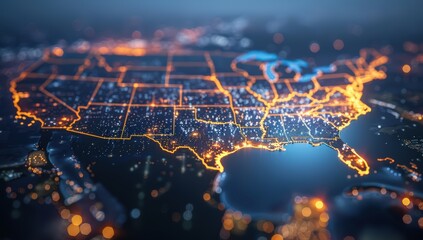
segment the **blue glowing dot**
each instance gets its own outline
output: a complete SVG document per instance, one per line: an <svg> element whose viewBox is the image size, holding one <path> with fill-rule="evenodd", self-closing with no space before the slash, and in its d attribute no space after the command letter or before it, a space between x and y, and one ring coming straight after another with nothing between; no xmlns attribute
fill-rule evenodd
<svg viewBox="0 0 423 240"><path fill-rule="evenodd" d="M135 208L131 210L130 214L133 219L138 219L140 216L140 210L136 208Z"/></svg>

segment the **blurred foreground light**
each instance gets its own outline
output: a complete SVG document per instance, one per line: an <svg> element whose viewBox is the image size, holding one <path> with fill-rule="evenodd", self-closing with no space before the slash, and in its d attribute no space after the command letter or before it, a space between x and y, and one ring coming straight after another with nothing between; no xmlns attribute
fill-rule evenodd
<svg viewBox="0 0 423 240"><path fill-rule="evenodd" d="M158 191L156 190L152 190L151 192L151 196L154 198L158 197Z"/></svg>
<svg viewBox="0 0 423 240"><path fill-rule="evenodd" d="M78 226L82 223L82 217L79 215L74 215L71 220L72 224Z"/></svg>
<svg viewBox="0 0 423 240"><path fill-rule="evenodd" d="M138 219L140 216L140 210L136 208L132 209L130 214L133 219Z"/></svg>
<svg viewBox="0 0 423 240"><path fill-rule="evenodd" d="M223 221L223 225L224 229L229 231L233 229L234 225L233 220L231 219L226 219Z"/></svg>
<svg viewBox="0 0 423 240"><path fill-rule="evenodd" d="M315 207L318 209L322 209L324 207L324 203L320 200L318 200L317 202L316 200Z"/></svg>
<svg viewBox="0 0 423 240"><path fill-rule="evenodd" d="M132 32L132 38L137 38L137 39L141 38L141 32L139 31L136 31Z"/></svg>
<svg viewBox="0 0 423 240"><path fill-rule="evenodd" d="M402 203L405 207L406 206L410 205L411 202L409 198L405 197L402 199Z"/></svg>
<svg viewBox="0 0 423 240"><path fill-rule="evenodd" d="M304 207L301 212L304 217L310 217L312 213L310 208L308 207Z"/></svg>
<svg viewBox="0 0 423 240"><path fill-rule="evenodd" d="M63 49L62 49L58 47L54 47L52 51L54 55L59 57L63 56L64 52Z"/></svg>
<svg viewBox="0 0 423 240"><path fill-rule="evenodd" d="M65 209L61 210L60 214L63 219L68 219L70 216L70 211L68 209Z"/></svg>
<svg viewBox="0 0 423 240"><path fill-rule="evenodd" d="M423 228L423 217L421 217L420 219L419 217L418 224L420 228Z"/></svg>
<svg viewBox="0 0 423 240"><path fill-rule="evenodd" d="M317 43L314 43L310 44L309 48L311 52L316 53L320 51L320 45Z"/></svg>
<svg viewBox="0 0 423 240"><path fill-rule="evenodd" d="M79 227L73 224L71 224L67 227L67 231L69 235L70 236L74 237L78 235L79 233Z"/></svg>
<svg viewBox="0 0 423 240"><path fill-rule="evenodd" d="M203 196L204 201L209 201L211 198L210 194L208 193L204 193Z"/></svg>
<svg viewBox="0 0 423 240"><path fill-rule="evenodd" d="M283 236L279 234L276 234L272 236L271 240L283 240Z"/></svg>
<svg viewBox="0 0 423 240"><path fill-rule="evenodd" d="M324 213L320 214L319 220L324 223L328 222L329 220L329 215L327 213Z"/></svg>
<svg viewBox="0 0 423 240"><path fill-rule="evenodd" d="M405 224L410 224L412 221L412 219L410 215L409 214L405 214L402 219Z"/></svg>
<svg viewBox="0 0 423 240"><path fill-rule="evenodd" d="M108 226L107 225L104 229L103 227L102 233L103 237L107 239L111 239L114 236L115 232L114 234L114 229L112 227Z"/></svg>
<svg viewBox="0 0 423 240"><path fill-rule="evenodd" d="M91 232L92 231L91 226L89 223L83 223L80 227L80 231L82 235L89 235Z"/></svg>
<svg viewBox="0 0 423 240"><path fill-rule="evenodd" d="M335 50L339 50L338 51L343 49L344 48L344 44L343 40L339 39L336 39L333 43L333 47Z"/></svg>
<svg viewBox="0 0 423 240"><path fill-rule="evenodd" d="M281 44L284 40L284 38L283 34L279 33L275 33L273 36L273 39L274 43L279 44Z"/></svg>
<svg viewBox="0 0 423 240"><path fill-rule="evenodd" d="M407 64L405 64L404 66L403 64L402 71L405 73L409 73L411 70L411 66Z"/></svg>

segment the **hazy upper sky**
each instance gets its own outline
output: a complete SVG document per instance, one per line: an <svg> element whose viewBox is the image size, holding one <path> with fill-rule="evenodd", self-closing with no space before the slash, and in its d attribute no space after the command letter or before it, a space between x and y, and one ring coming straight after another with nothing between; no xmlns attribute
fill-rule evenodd
<svg viewBox="0 0 423 240"><path fill-rule="evenodd" d="M101 29L113 32L118 32L132 21L140 21L142 27L148 27L153 24L162 26L185 26L190 27L199 24L207 24L207 22L217 18L226 18L244 16L252 22L267 19L276 19L282 23L293 22L323 31L330 31L333 26L358 24L364 27L370 26L372 32L394 36L400 34L414 36L423 34L423 0L417 0L301 0L262 0L258 1L242 0L101 0L0 0L0 34L18 35L25 31L30 31L34 29L59 35L65 35L66 31L71 28L76 21L80 21L87 25L90 25L97 30Z"/></svg>
<svg viewBox="0 0 423 240"><path fill-rule="evenodd" d="M243 0L117 0L3 0L0 3L0 17L2 24L13 23L12 21L36 21L40 19L46 19L50 20L83 17L102 19L109 18L122 18L130 16L143 16L157 19L162 18L177 17L183 19L198 18L196 17L209 18L223 16L237 16L242 15L252 17L267 17L294 18L302 21L309 22L324 20L359 21L364 22L378 20L395 20L410 24L422 23L423 17L423 4L421 0L311 0L263 0L257 1Z"/></svg>

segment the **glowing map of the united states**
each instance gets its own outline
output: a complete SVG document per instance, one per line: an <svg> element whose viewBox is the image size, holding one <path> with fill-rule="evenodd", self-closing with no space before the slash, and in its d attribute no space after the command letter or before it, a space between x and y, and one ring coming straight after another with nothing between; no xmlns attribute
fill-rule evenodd
<svg viewBox="0 0 423 240"><path fill-rule="evenodd" d="M303 60L285 60L274 54L260 51L253 51L243 54L237 53L176 50L159 51L132 48L127 46L103 46L90 49L84 52L67 52L57 48L51 50L39 61L20 74L19 78L12 80L10 89L17 112L17 118L32 119L30 125L38 121L44 129L60 129L93 137L112 140L127 140L137 137L145 137L157 143L165 151L172 153L182 148L189 149L210 169L223 171L222 158L241 149L256 148L271 150L284 150L285 145L299 143L307 143L316 146L324 144L337 151L339 159L362 176L369 173L369 164L340 138L340 131L360 116L371 110L361 100L364 84L373 80L385 78L385 74L379 67L387 61L386 57L370 50L362 50L358 58L336 61L326 66L312 66Z"/></svg>

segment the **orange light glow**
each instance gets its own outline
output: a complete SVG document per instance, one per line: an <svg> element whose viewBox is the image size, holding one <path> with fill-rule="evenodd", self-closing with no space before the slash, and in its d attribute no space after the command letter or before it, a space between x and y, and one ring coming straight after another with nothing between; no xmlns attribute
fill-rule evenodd
<svg viewBox="0 0 423 240"><path fill-rule="evenodd" d="M407 64L406 64L402 66L402 71L405 73L409 73L411 70L411 66Z"/></svg>
<svg viewBox="0 0 423 240"><path fill-rule="evenodd" d="M91 230L91 225L87 223L82 223L84 224L80 225L80 231L82 235L89 235L91 233L92 229Z"/></svg>
<svg viewBox="0 0 423 240"><path fill-rule="evenodd" d="M324 203L320 200L318 200L317 202L316 200L315 207L318 209L322 209L324 207Z"/></svg>
<svg viewBox="0 0 423 240"><path fill-rule="evenodd" d="M405 214L402 219L405 224L410 224L412 222L412 218L409 214Z"/></svg>
<svg viewBox="0 0 423 240"><path fill-rule="evenodd" d="M265 221L262 226L263 231L267 233L270 233L274 231L274 226L271 222L267 221Z"/></svg>
<svg viewBox="0 0 423 240"><path fill-rule="evenodd" d="M358 196L359 193L357 189L353 189L352 192L353 197L354 196Z"/></svg>
<svg viewBox="0 0 423 240"><path fill-rule="evenodd" d="M79 215L74 215L71 219L72 224L78 226L82 223L82 217Z"/></svg>
<svg viewBox="0 0 423 240"><path fill-rule="evenodd" d="M58 192L54 191L53 193L52 191L51 197L54 202L56 202L60 200L60 196Z"/></svg>
<svg viewBox="0 0 423 240"><path fill-rule="evenodd" d="M204 201L210 201L211 197L209 193L204 193L203 196Z"/></svg>
<svg viewBox="0 0 423 240"><path fill-rule="evenodd" d="M156 190L152 190L151 192L151 196L154 198L158 197L158 191Z"/></svg>
<svg viewBox="0 0 423 240"><path fill-rule="evenodd" d="M69 235L70 236L74 237L78 235L79 233L79 227L75 225L71 224L67 227L67 231Z"/></svg>
<svg viewBox="0 0 423 240"><path fill-rule="evenodd" d="M409 206L411 203L410 199L406 197L405 196L402 200L402 204L405 206Z"/></svg>
<svg viewBox="0 0 423 240"><path fill-rule="evenodd" d="M283 240L283 236L279 234L274 234L271 239L272 240Z"/></svg>
<svg viewBox="0 0 423 240"><path fill-rule="evenodd" d="M61 210L60 214L63 219L68 219L70 216L70 211L68 209L65 209Z"/></svg>
<svg viewBox="0 0 423 240"><path fill-rule="evenodd" d="M103 228L102 233L103 237L107 239L111 239L113 237L115 233L113 228L109 226L105 226L107 227Z"/></svg>
<svg viewBox="0 0 423 240"><path fill-rule="evenodd" d="M229 231L233 229L234 225L233 220L231 219L226 219L223 221L223 225L224 229Z"/></svg>
<svg viewBox="0 0 423 240"><path fill-rule="evenodd" d="M311 209L308 207L304 207L301 212L304 217L310 217L312 213Z"/></svg>
<svg viewBox="0 0 423 240"><path fill-rule="evenodd" d="M421 217L420 219L419 217L418 224L420 228L423 228L423 217Z"/></svg>
<svg viewBox="0 0 423 240"><path fill-rule="evenodd" d="M323 213L321 213L319 217L319 220L324 223L328 222L329 220L329 215L325 212Z"/></svg>
<svg viewBox="0 0 423 240"><path fill-rule="evenodd" d="M62 48L56 47L52 49L52 51L54 55L59 57L63 56L64 52Z"/></svg>

